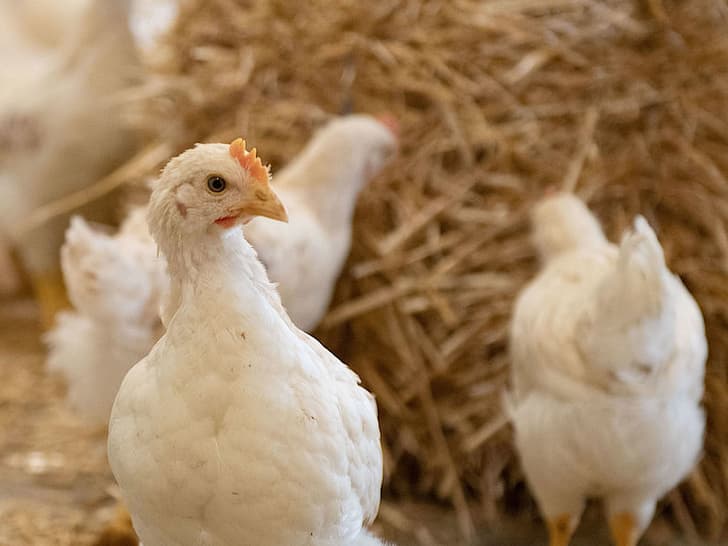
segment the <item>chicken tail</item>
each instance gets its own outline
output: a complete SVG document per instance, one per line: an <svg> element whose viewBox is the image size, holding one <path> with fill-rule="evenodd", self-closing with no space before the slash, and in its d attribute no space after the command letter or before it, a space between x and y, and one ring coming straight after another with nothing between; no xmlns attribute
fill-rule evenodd
<svg viewBox="0 0 728 546"><path fill-rule="evenodd" d="M577 325L577 339L590 364L607 374L609 381L631 384L644 382L661 369L672 353L675 340L675 313L673 293L670 289L671 274L667 268L661 246L655 234L645 219L639 215L635 220L633 230L625 234L620 244L618 257L613 270L606 275L592 304Z"/></svg>
<svg viewBox="0 0 728 546"><path fill-rule="evenodd" d="M76 309L103 322L136 322L140 325L156 321L157 315L157 302L161 272L153 259L155 249L148 244L131 237L119 238L94 229L81 217L74 217L66 233L66 239L61 250L61 264L70 299Z"/></svg>
<svg viewBox="0 0 728 546"><path fill-rule="evenodd" d="M92 269L88 267L88 256L97 252L100 238L106 238L103 234L95 232L87 222L81 216L74 216L71 220L65 235L65 241L61 248L61 266L66 286L72 303L77 309L83 308L87 298L86 295L89 285L93 284L95 274Z"/></svg>
<svg viewBox="0 0 728 546"><path fill-rule="evenodd" d="M532 238L542 260L546 262L559 255L580 248L606 245L607 241L597 220L582 201L573 194L562 192L548 195L538 202L532 212L531 218L532 230Z"/></svg>
<svg viewBox="0 0 728 546"><path fill-rule="evenodd" d="M88 249L94 246L96 239L104 234L96 232L83 217L76 215L71 218L69 226L65 234L65 242L61 250L62 261L69 267L80 261Z"/></svg>
<svg viewBox="0 0 728 546"><path fill-rule="evenodd" d="M660 312L665 291L663 287L667 272L663 251L659 242L653 230L642 216L635 218L633 230L624 235L619 250L619 256L617 268L618 280L624 295L631 300L635 299L637 304L636 309L639 316L653 316Z"/></svg>

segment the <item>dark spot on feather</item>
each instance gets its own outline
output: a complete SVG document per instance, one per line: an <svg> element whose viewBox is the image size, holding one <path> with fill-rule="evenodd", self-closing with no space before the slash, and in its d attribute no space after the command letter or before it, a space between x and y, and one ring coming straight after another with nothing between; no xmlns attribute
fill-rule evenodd
<svg viewBox="0 0 728 546"><path fill-rule="evenodd" d="M241 334L240 334L242 338L243 339L245 340L246 339L246 335L245 332L241 332Z"/></svg>
<svg viewBox="0 0 728 546"><path fill-rule="evenodd" d="M8 151L12 152L23 151L33 151L39 148L42 143L42 135L40 126L36 119L29 114L19 113L13 113L0 120L0 151Z"/></svg>

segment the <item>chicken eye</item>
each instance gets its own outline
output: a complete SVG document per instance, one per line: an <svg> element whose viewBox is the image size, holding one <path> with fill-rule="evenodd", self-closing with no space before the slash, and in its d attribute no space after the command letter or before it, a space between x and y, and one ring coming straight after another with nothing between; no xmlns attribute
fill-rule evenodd
<svg viewBox="0 0 728 546"><path fill-rule="evenodd" d="M214 193L220 193L224 191L226 187L226 181L222 177L218 176L210 176L207 181L207 186L210 191Z"/></svg>

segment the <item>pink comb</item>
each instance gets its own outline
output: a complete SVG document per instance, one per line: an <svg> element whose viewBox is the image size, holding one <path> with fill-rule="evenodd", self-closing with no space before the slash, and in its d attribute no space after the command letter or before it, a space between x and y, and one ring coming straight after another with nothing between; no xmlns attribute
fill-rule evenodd
<svg viewBox="0 0 728 546"><path fill-rule="evenodd" d="M389 114L379 114L376 119L383 125L388 128L393 135L398 139L400 132L400 126L398 121L393 115Z"/></svg>
<svg viewBox="0 0 728 546"><path fill-rule="evenodd" d="M247 170L256 180L262 183L267 183L269 180L269 174L268 169L264 167L257 154L256 148L253 148L249 153L246 149L246 142L242 138L238 138L231 143L229 147L229 152L232 157L236 159L243 169Z"/></svg>

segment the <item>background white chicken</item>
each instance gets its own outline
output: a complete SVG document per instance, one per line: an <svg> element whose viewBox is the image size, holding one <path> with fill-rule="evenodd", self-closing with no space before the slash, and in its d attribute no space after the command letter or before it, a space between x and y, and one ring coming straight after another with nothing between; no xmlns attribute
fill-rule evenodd
<svg viewBox="0 0 728 546"><path fill-rule="evenodd" d="M157 257L156 247L148 231L144 208L135 208L130 214L114 237L94 229L78 216L72 219L61 254L61 262L69 297L76 311L62 311L57 317L57 323L46 339L52 348L48 360L48 369L66 374L69 404L93 422L102 425L106 424L116 392L129 366L113 364L134 362L151 348L161 333L158 316L161 294L167 283L163 260ZM101 358L105 365L98 365Z"/></svg>
<svg viewBox="0 0 728 546"><path fill-rule="evenodd" d="M289 314L299 328L309 332L319 324L329 306L335 284L350 250L354 209L360 191L369 180L378 174L394 155L397 148L397 123L388 117L376 119L366 115L350 115L335 120L326 125L294 160L275 177L274 186L289 212L289 225L262 219L254 220L246 229L246 237L256 249L271 278L278 283L281 298Z"/></svg>
<svg viewBox="0 0 728 546"><path fill-rule="evenodd" d="M179 299L164 335L147 356L127 373L115 402L109 427L109 459L141 539L146 546L245 545L265 546L294 545L340 546L378 543L362 527L376 516L380 496L382 460L375 402L354 373L316 341L292 324L254 251L237 227L257 215L285 221L286 211L269 185L269 173L239 139L230 145L202 144L170 161L153 190L149 213L150 229L168 263L172 284L178 288Z"/></svg>
<svg viewBox="0 0 728 546"><path fill-rule="evenodd" d="M389 120L386 125L369 116L354 115L334 120L321 130L302 152L275 178L274 185L289 212L289 225L262 218L254 219L246 228L246 237L257 250L272 279L278 283L283 302L295 324L305 330L312 330L322 318L329 304L335 284L350 249L353 213L357 197L364 184L381 170L396 151L397 140ZM163 261L157 259L156 246L147 233L143 209L136 209L117 238L110 238L101 232L96 235L79 220L70 228L63 250L63 270L76 310L65 314L47 338L50 346L49 367L64 373L68 381L71 404L83 415L100 424L105 423L117 388L125 372L147 353L160 334L155 305L166 290ZM165 320L175 312L178 294L173 285ZM138 245L147 246L143 252L137 250ZM92 327L96 337L87 334Z"/></svg>
<svg viewBox="0 0 728 546"><path fill-rule="evenodd" d="M139 66L136 51L128 26L129 0L93 0L81 17L58 17L68 24L58 39L45 36L45 27L54 24L46 18L35 18L21 7L31 3L17 3L18 21L26 21L25 30L16 32L20 42L7 53L23 59L22 68L15 65L11 77L4 78L0 96L0 230L10 238L30 276L40 302L44 323L49 326L55 311L66 302L57 258L68 216L61 216L32 231L19 233L18 226L37 207L93 183L130 155L136 145L133 133L125 127L119 106L119 94L137 81ZM103 216L104 203L97 203L92 210ZM64 13L69 14L77 3L71 2ZM41 42L43 36L51 42L50 46ZM57 47L52 47L55 40L61 41Z"/></svg>
<svg viewBox="0 0 728 546"><path fill-rule="evenodd" d="M701 311L680 280L667 269L661 247L645 219L637 217L633 230L625 235L619 248L607 242L597 221L579 199L566 193L544 199L533 212L533 236L544 262L543 270L521 295L516 304L511 333L513 395L511 409L517 449L529 484L548 525L552 546L566 546L577 525L587 497L603 497L614 541L619 546L634 546L652 518L657 500L688 474L701 451L705 419L700 405L707 348Z"/></svg>
<svg viewBox="0 0 728 546"><path fill-rule="evenodd" d="M64 2L53 2L49 0L0 0L0 55L3 61L0 67L0 73L4 78L26 73L47 61L46 55L52 55L53 49L60 46L67 37L68 30L76 27L79 18L91 0L68 0Z"/></svg>

